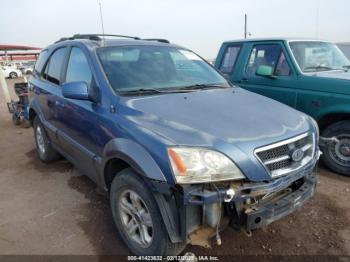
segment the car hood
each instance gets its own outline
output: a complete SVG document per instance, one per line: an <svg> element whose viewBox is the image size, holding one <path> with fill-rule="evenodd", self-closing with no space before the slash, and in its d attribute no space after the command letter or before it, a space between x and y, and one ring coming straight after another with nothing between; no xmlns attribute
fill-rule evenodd
<svg viewBox="0 0 350 262"><path fill-rule="evenodd" d="M179 145L209 147L224 153L236 161L243 161L247 168L251 169L252 163L248 159L261 167L254 154L255 148L299 135L310 130L310 122L306 115L271 99L247 91L240 88L229 88L223 89L204 90L188 93L176 93L137 97L122 97L122 105L119 109L119 113L136 124L145 128L168 142L168 145ZM264 174L259 177L250 177L251 180L267 179L265 170ZM250 174L258 171L249 170Z"/></svg>
<svg viewBox="0 0 350 262"><path fill-rule="evenodd" d="M130 119L167 139L177 145L212 146L218 141L224 141L230 143L244 143L265 144L296 135L309 129L307 118L304 114L269 98L238 88L228 88L199 91L188 93L176 93L137 97L124 97L123 103L125 107L122 112Z"/></svg>

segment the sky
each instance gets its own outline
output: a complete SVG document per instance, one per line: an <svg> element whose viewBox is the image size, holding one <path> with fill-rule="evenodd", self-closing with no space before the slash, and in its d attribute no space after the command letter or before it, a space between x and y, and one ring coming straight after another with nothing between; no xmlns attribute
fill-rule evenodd
<svg viewBox="0 0 350 262"><path fill-rule="evenodd" d="M99 2L101 2L105 33L114 34L122 34L150 38L166 38L172 42L189 48L206 58L215 58L221 43L226 40L243 38L244 32L244 14L248 13L248 30L251 34L250 38L265 37L305 37L325 39L336 42L350 42L350 0L218 0L15 0L0 0L1 17L0 22L0 44L23 44L41 47L45 47L60 38L78 33L102 33L99 11Z"/></svg>

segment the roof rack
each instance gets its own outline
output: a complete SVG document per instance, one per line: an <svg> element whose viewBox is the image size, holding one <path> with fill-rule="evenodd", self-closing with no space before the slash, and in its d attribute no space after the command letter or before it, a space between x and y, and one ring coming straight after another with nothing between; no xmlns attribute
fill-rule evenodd
<svg viewBox="0 0 350 262"><path fill-rule="evenodd" d="M140 40L152 41L156 41L164 43L170 43L170 41L166 39L151 38L149 39L142 39Z"/></svg>
<svg viewBox="0 0 350 262"><path fill-rule="evenodd" d="M76 34L72 37L75 39L88 39L95 40L90 38L98 38L100 39L96 41L102 40L101 39L100 37L104 37L106 36L111 37L128 38L136 40L140 40L140 38L135 36L118 35L108 34Z"/></svg>
<svg viewBox="0 0 350 262"><path fill-rule="evenodd" d="M86 39L90 40L99 41L103 40L103 37L112 37L127 38L136 40L155 41L161 42L164 43L170 43L168 40L164 39L152 38L146 39L142 39L138 37L134 36L119 35L107 34L76 34L71 37L64 37L55 42L56 43L68 40L81 39Z"/></svg>

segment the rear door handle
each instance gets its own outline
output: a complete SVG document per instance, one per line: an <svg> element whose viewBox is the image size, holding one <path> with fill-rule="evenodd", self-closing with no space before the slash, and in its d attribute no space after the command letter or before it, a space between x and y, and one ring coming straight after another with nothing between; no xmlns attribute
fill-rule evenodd
<svg viewBox="0 0 350 262"><path fill-rule="evenodd" d="M65 103L60 101L55 101L55 105L58 107L64 108L65 107Z"/></svg>
<svg viewBox="0 0 350 262"><path fill-rule="evenodd" d="M239 82L241 83L248 82L248 79L246 78L242 78Z"/></svg>

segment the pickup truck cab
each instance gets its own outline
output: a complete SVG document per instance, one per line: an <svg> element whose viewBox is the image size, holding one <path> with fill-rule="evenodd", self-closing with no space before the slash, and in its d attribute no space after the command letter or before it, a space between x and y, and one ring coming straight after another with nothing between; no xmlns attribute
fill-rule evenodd
<svg viewBox="0 0 350 262"><path fill-rule="evenodd" d="M29 82L30 98L30 119L34 128L34 136L38 157L45 163L53 162L63 156L70 161L109 195L113 219L121 237L134 255L158 255L177 254L183 250L187 243L200 244L214 235L220 244L219 231L227 224L248 231L262 227L289 214L304 204L314 194L316 179L313 171L319 157L317 125L312 118L281 103L234 86L210 65L190 50L161 39L142 39L135 37L88 35L78 35L58 41L41 52Z"/></svg>
<svg viewBox="0 0 350 262"><path fill-rule="evenodd" d="M326 144L322 158L327 166L335 172L349 176L350 170L350 62L335 44L329 42L317 40L283 39L246 39L248 40L228 41L223 43L216 59L215 66L233 82L245 89L274 99L310 115L317 121L322 137L335 137L338 139Z"/></svg>

